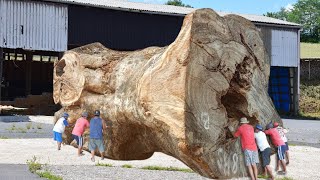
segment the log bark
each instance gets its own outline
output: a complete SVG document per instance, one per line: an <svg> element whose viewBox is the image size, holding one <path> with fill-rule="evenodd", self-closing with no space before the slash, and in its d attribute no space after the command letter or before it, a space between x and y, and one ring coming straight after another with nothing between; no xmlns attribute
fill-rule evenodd
<svg viewBox="0 0 320 180"><path fill-rule="evenodd" d="M232 139L232 131L237 128L240 117L246 116L252 125L259 123L264 126L271 121L281 121L267 93L270 63L258 30L250 21L235 15L219 16L211 9L200 9L186 16L180 33L175 41L168 47L152 47L137 51L129 52L123 52L111 50L98 43L92 44L68 51L64 55L61 60L55 63L54 74L54 101L61 104L63 108L56 114L57 119L62 112L67 111L70 115L70 120L74 123L83 110L89 112L89 117L93 116L94 110L99 109L102 113L102 118L112 125L106 137L106 154L108 158L122 160L133 160L149 158L155 152L162 152L177 158L194 170L204 176L214 178L225 178L247 176L239 139ZM71 143L71 127L66 132L65 142Z"/></svg>

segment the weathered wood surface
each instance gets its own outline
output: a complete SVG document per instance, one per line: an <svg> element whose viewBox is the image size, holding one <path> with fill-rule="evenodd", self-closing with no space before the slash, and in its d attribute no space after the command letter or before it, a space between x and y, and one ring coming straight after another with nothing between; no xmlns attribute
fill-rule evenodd
<svg viewBox="0 0 320 180"><path fill-rule="evenodd" d="M263 125L270 121L279 121L280 119L267 93L267 88L269 73L269 60L258 31L254 25L246 19L233 15L221 17L209 9L201 9L186 16L180 33L175 41L170 46L162 48L152 47L132 52L121 52L108 49L97 43L71 50L66 52L62 59L55 63L54 74L54 101L61 104L63 108L55 114L57 118L64 111L69 112L72 123L79 117L82 111L88 111L91 117L94 110L101 109L102 117L112 125L106 137L106 154L108 158L124 160L147 159L156 151L162 152L175 157L203 176L214 178L238 177L247 175L241 150L240 141L232 139L230 129L236 129L239 119L243 116L247 116L253 126L258 122ZM71 129L67 129L65 141L71 143Z"/></svg>

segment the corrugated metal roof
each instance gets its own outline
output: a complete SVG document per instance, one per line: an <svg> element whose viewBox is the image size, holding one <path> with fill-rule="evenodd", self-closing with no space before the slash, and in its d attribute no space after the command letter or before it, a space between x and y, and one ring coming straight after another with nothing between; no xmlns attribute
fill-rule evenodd
<svg viewBox="0 0 320 180"><path fill-rule="evenodd" d="M128 11L136 11L144 13L149 13L169 15L186 15L197 9L193 8L189 8L176 6L157 4L150 4L146 3L132 2L124 0L43 0L46 1L64 3L82 5L96 7L121 10ZM239 15L253 22L282 25L296 27L300 29L301 25L281 20L264 16L257 15L239 14L235 13L219 12L217 11L218 14L222 16L229 14L234 14Z"/></svg>

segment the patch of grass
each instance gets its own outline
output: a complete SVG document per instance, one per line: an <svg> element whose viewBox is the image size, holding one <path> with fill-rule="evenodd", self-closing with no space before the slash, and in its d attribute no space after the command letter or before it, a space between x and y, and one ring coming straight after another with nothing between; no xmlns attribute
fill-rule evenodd
<svg viewBox="0 0 320 180"><path fill-rule="evenodd" d="M16 128L15 124L11 124L13 125L9 128L6 129L10 131L10 132L16 130Z"/></svg>
<svg viewBox="0 0 320 180"><path fill-rule="evenodd" d="M31 129L32 125L32 123L28 123L27 125L26 123L26 129L29 129L27 130Z"/></svg>
<svg viewBox="0 0 320 180"><path fill-rule="evenodd" d="M285 177L281 178L276 178L276 180L295 180L293 178L289 177Z"/></svg>
<svg viewBox="0 0 320 180"><path fill-rule="evenodd" d="M63 180L63 178L59 176L54 175L50 172L49 171L46 171L42 172L37 172L37 173L40 177L45 178L49 180Z"/></svg>
<svg viewBox="0 0 320 180"><path fill-rule="evenodd" d="M132 168L132 165L126 164L125 164L120 167L127 168Z"/></svg>
<svg viewBox="0 0 320 180"><path fill-rule="evenodd" d="M98 162L98 163L95 164L95 166L100 166L109 167L113 167L113 165L111 164L107 164Z"/></svg>
<svg viewBox="0 0 320 180"><path fill-rule="evenodd" d="M297 144L288 143L289 146L297 146Z"/></svg>
<svg viewBox="0 0 320 180"><path fill-rule="evenodd" d="M63 180L63 178L59 176L54 175L49 171L48 170L42 171L44 165L38 162L37 163L37 158L38 157L34 156L31 158L33 159L27 160L27 162L29 169L30 172L38 175L43 178L45 178L49 180Z"/></svg>
<svg viewBox="0 0 320 180"><path fill-rule="evenodd" d="M4 136L0 136L0 139L10 139L8 137Z"/></svg>
<svg viewBox="0 0 320 180"><path fill-rule="evenodd" d="M37 161L37 157L35 156L33 156L31 160L27 160L28 168L29 166L29 171L32 173L36 173L36 171L41 170L42 166L43 165L38 162Z"/></svg>
<svg viewBox="0 0 320 180"><path fill-rule="evenodd" d="M22 133L26 133L28 131L25 129L20 127L16 129L18 132Z"/></svg>
<svg viewBox="0 0 320 180"><path fill-rule="evenodd" d="M42 129L42 125L40 124L38 124L37 127L37 129Z"/></svg>
<svg viewBox="0 0 320 180"><path fill-rule="evenodd" d="M190 169L183 168L171 167L172 166L168 167L154 166L144 166L146 167L142 167L141 169L150 170L157 170L172 171L178 171L192 173L194 172Z"/></svg>
<svg viewBox="0 0 320 180"><path fill-rule="evenodd" d="M268 177L263 175L258 175L258 178L264 179L268 179Z"/></svg>

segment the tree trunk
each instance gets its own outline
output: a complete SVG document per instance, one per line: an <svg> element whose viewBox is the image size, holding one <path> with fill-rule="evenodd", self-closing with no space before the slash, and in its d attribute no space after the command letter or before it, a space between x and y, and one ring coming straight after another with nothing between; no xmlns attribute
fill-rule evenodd
<svg viewBox="0 0 320 180"><path fill-rule="evenodd" d="M162 48L152 47L132 52L121 52L108 49L97 43L92 44L75 49L66 52L62 59L55 63L54 74L54 101L64 106L56 115L57 119L65 111L70 114L70 120L73 124L83 111L89 112L89 117L93 117L93 112L97 109L101 110L102 118L112 125L106 136L106 154L108 158L122 160L148 159L156 151L162 152L175 157L203 176L214 178L220 178L241 177L247 175L239 139L232 139L232 131L237 128L239 119L244 116L248 118L253 126L258 123L264 126L271 121L281 121L267 93L270 63L258 30L251 22L238 16L232 15L221 17L209 9L201 9L186 16L180 33L175 41L170 46ZM66 132L66 142L71 143L71 127Z"/></svg>

